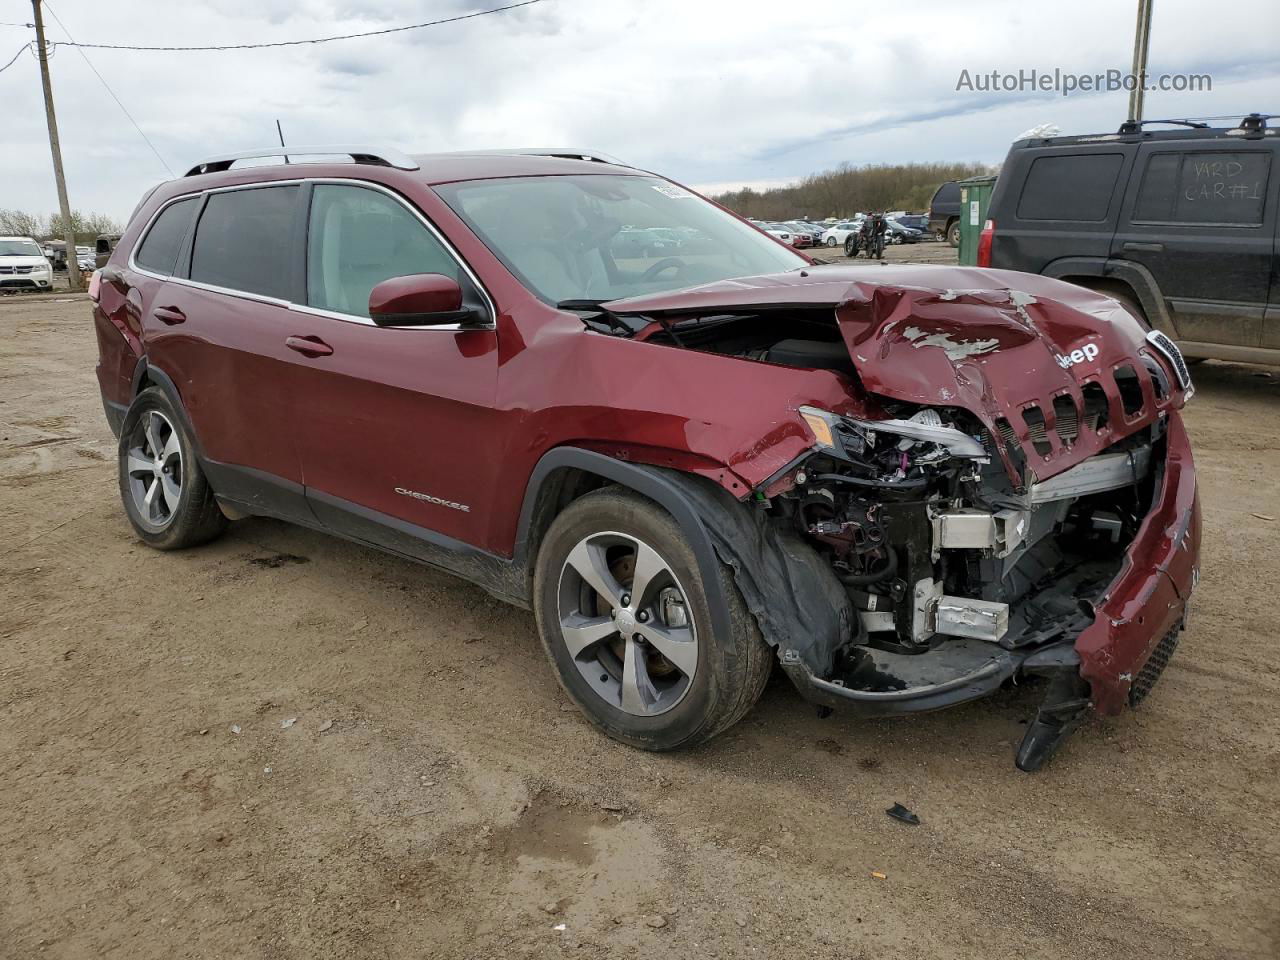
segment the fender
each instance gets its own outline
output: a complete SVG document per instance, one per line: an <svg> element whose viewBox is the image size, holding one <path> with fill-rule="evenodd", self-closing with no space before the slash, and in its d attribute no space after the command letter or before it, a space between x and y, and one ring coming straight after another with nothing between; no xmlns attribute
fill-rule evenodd
<svg viewBox="0 0 1280 960"><path fill-rule="evenodd" d="M196 450L197 455L203 466L206 460L199 438L192 425L184 405L181 394L172 378L160 368L150 364L145 355L139 358L132 375L131 394L131 403L143 389L142 384L145 379L164 391L182 419L184 428Z"/></svg>
<svg viewBox="0 0 1280 960"><path fill-rule="evenodd" d="M1151 326L1176 340L1180 338L1167 303L1154 277L1145 266L1127 260L1112 258L1106 264L1106 277L1121 281L1130 287L1139 301Z"/></svg>
<svg viewBox="0 0 1280 960"><path fill-rule="evenodd" d="M1150 325L1177 340L1176 328L1165 301L1154 278L1144 266L1122 259L1094 257L1069 257L1053 261L1041 271L1042 275L1058 279L1069 277L1090 277L1121 282L1129 289L1142 308Z"/></svg>
<svg viewBox="0 0 1280 960"><path fill-rule="evenodd" d="M658 504L675 519L695 555L710 610L713 632L724 637L731 628L727 601L720 588L719 563L711 538L692 501L675 480L681 474L617 460L603 454L575 447L556 447L544 454L530 475L519 519L513 555L513 566L526 572L526 581L533 570L535 544L533 540L535 514L542 499L540 495L557 470L574 469L598 476L628 488ZM531 598L531 588L526 587Z"/></svg>
<svg viewBox="0 0 1280 960"><path fill-rule="evenodd" d="M138 397L145 379L164 392L182 420L182 425L195 450L195 456L221 507L234 519L252 515L269 516L313 528L324 529L307 503L307 495L303 486L275 475L241 465L225 463L208 457L190 419L175 381L163 370L149 363L145 356L138 360L132 379L132 397Z"/></svg>

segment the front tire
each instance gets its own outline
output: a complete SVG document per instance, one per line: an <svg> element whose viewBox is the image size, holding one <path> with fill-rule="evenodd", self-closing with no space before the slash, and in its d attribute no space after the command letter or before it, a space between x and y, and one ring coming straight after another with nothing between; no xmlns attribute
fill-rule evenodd
<svg viewBox="0 0 1280 960"><path fill-rule="evenodd" d="M551 524L538 552L534 588L535 614L543 644L563 689L590 721L616 740L647 750L666 751L706 741L736 723L758 701L774 660L725 565L717 563L717 588L728 601L730 628L727 637L714 634L707 593L694 553L672 517L648 499L614 486L591 493L571 503Z"/></svg>
<svg viewBox="0 0 1280 960"><path fill-rule="evenodd" d="M838 241L835 236L831 236L826 239L825 244L829 247L834 247L838 245Z"/></svg>
<svg viewBox="0 0 1280 960"><path fill-rule="evenodd" d="M197 459L181 413L160 388L151 386L136 397L123 419L118 449L118 482L126 514L138 537L150 546L163 550L179 549L206 543L223 533L228 521L218 506Z"/></svg>
<svg viewBox="0 0 1280 960"><path fill-rule="evenodd" d="M960 244L960 228L957 220L947 226L946 235L946 239L949 245L954 248L958 248Z"/></svg>

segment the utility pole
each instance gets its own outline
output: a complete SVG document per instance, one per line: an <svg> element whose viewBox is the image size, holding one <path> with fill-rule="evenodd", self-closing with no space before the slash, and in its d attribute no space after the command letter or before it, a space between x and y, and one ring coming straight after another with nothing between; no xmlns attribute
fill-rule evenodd
<svg viewBox="0 0 1280 960"><path fill-rule="evenodd" d="M65 180L48 64L48 49L46 44L40 0L32 0L38 49L37 53L41 74L51 150L66 246L66 259L70 289L76 291L81 289L82 281L77 258L74 228Z"/></svg>
<svg viewBox="0 0 1280 960"><path fill-rule="evenodd" d="M1134 88L1130 91L1128 120L1135 122L1142 121L1145 77L1147 66L1150 29L1153 0L1138 0L1137 20L1132 67L1131 73L1134 79Z"/></svg>

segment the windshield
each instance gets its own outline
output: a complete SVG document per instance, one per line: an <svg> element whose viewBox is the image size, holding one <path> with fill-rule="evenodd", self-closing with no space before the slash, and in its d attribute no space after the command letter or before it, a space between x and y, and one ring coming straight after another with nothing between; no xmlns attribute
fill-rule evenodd
<svg viewBox="0 0 1280 960"><path fill-rule="evenodd" d="M29 241L9 240L0 240L0 256L43 256L41 249L33 242Z"/></svg>
<svg viewBox="0 0 1280 960"><path fill-rule="evenodd" d="M444 200L531 291L553 305L567 301L604 301L682 288L730 278L782 272L807 266L809 262L712 204L665 180L637 175L588 175L517 178L461 182L435 187Z"/></svg>

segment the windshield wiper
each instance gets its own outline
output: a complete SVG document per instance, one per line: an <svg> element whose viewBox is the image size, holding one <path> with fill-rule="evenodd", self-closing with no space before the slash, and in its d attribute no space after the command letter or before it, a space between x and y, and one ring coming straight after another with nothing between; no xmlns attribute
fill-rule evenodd
<svg viewBox="0 0 1280 960"><path fill-rule="evenodd" d="M565 310L586 311L593 315L589 318L582 318L590 326L596 326L590 322L596 319L602 319L613 329L628 335L634 335L639 328L633 326L614 313L603 308L602 304L609 301L598 299L587 299L568 299L560 301L556 304L557 308Z"/></svg>

